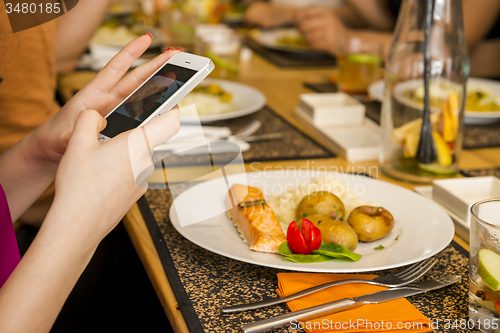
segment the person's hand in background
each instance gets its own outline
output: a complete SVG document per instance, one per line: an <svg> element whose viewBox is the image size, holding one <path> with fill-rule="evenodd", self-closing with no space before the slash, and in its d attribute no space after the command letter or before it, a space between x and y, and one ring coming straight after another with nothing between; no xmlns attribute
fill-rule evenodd
<svg viewBox="0 0 500 333"><path fill-rule="evenodd" d="M271 4L261 1L257 1L249 6L245 14L244 18L247 23L267 28L280 26L292 23L295 21L295 17L297 10L296 8L289 6Z"/></svg>
<svg viewBox="0 0 500 333"><path fill-rule="evenodd" d="M323 7L317 6L311 6L299 11L296 19L298 28L304 36L311 48L326 51L334 55L338 52L338 48L343 39L348 38L349 31L333 11Z"/></svg>

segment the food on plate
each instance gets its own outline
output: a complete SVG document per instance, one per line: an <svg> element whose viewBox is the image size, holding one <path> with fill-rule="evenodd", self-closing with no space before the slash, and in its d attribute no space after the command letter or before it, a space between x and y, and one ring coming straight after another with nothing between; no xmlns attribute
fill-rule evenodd
<svg viewBox="0 0 500 333"><path fill-rule="evenodd" d="M199 85L184 98L179 104L181 108L181 116L196 116L193 114L189 114L190 110L192 113L195 109L185 107L187 106L195 104L198 115L213 115L231 112L233 109L232 98L233 100L233 95L215 83L213 83L206 85Z"/></svg>
<svg viewBox="0 0 500 333"><path fill-rule="evenodd" d="M358 242L358 237L356 233L352 227L345 221L338 219L333 219L329 216L325 215L315 214L316 215L311 215L301 221L300 224L308 220L314 224L321 232L323 242L328 243L334 243L342 246L352 251L356 249Z"/></svg>
<svg viewBox="0 0 500 333"><path fill-rule="evenodd" d="M232 94L224 90L221 86L214 83L210 83L212 84L204 85L198 85L197 87L193 89L193 93L203 93L214 96L219 97L220 101L225 103L231 101L232 97Z"/></svg>
<svg viewBox="0 0 500 333"><path fill-rule="evenodd" d="M287 242L290 249L294 254L302 254L306 255L311 254L315 250L319 249L321 245L322 241L322 234L319 228L318 228L310 221L306 219L302 219L300 228L295 221L291 222L287 230Z"/></svg>
<svg viewBox="0 0 500 333"><path fill-rule="evenodd" d="M485 86L477 84L471 84L467 86L467 96L465 108L466 111L476 111L483 112L500 111L500 97ZM429 105L432 107L442 108L447 101L449 94L460 94L460 86L442 82L441 83L431 82L430 85L430 96ZM403 92L403 96L410 101L423 105L424 93L424 88L422 84L416 88L409 89Z"/></svg>
<svg viewBox="0 0 500 333"><path fill-rule="evenodd" d="M498 95L483 88L482 90L480 89L475 90L468 89L467 98L465 108L468 111L481 111L485 112L500 111L500 99Z"/></svg>
<svg viewBox="0 0 500 333"><path fill-rule="evenodd" d="M290 222L296 220L296 214L297 208L303 198L315 192L324 191L329 192L337 196L343 204L345 209L345 216L348 216L351 211L356 207L363 205L370 205L375 203L366 200L361 196L356 194L356 190L348 184L344 184L344 182L341 178L330 175L314 177L310 182L305 182L294 188L288 187L279 195L268 195L267 202L271 207L282 225L284 230L286 230Z"/></svg>
<svg viewBox="0 0 500 333"><path fill-rule="evenodd" d="M289 35L285 35L278 39L278 44L286 46L301 47L308 47L309 45L302 35L294 34L287 34Z"/></svg>
<svg viewBox="0 0 500 333"><path fill-rule="evenodd" d="M249 244L251 250L259 252L274 253L278 253L280 244L286 241L286 237L280 224L271 208L266 202L261 189L240 184L234 184L230 189L226 199L227 215L232 221L243 240ZM240 202L234 206L233 202Z"/></svg>
<svg viewBox="0 0 500 333"><path fill-rule="evenodd" d="M382 207L365 206L361 206L354 209L350 214L348 218L348 222L357 234L359 241L364 242L371 242L382 238L388 235L392 230L394 226L394 219L391 213Z"/></svg>
<svg viewBox="0 0 500 333"><path fill-rule="evenodd" d="M335 219L338 217L344 220L345 213L345 209L344 205L340 199L334 194L327 191L318 191L310 194L304 197L301 201L297 207L296 220L299 220L310 215L318 214L322 215L326 215Z"/></svg>
<svg viewBox="0 0 500 333"><path fill-rule="evenodd" d="M296 254L292 252L287 242L285 242L280 245L279 249L279 253L284 256L283 260L290 261L298 263L316 263L328 261L336 259L348 259L355 262L361 259L362 255L355 253L348 249L340 245L333 243L325 243L321 244L319 248L311 253L306 255L302 254Z"/></svg>

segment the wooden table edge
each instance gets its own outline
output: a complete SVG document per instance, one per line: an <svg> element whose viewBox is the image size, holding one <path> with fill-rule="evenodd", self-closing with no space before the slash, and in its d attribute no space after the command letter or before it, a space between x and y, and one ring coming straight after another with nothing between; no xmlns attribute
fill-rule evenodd
<svg viewBox="0 0 500 333"><path fill-rule="evenodd" d="M172 327L176 333L190 333L182 314L178 306L178 302L174 294L165 272L156 248L137 204L134 204L124 217L122 221L146 271Z"/></svg>

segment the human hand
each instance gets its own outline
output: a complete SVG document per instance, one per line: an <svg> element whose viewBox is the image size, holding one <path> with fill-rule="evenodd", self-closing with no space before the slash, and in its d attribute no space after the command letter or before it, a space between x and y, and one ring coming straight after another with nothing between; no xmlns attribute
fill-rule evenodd
<svg viewBox="0 0 500 333"><path fill-rule="evenodd" d="M76 120L73 132L69 140L66 151L59 165L56 176L54 201L42 228L51 228L59 233L66 232L62 236L81 241L85 249L92 249L111 231L134 203L143 195L147 188L147 181L153 173L152 149L164 142L177 133L180 125L178 107L173 110L153 119L144 126L121 134L102 144L97 141L98 134L105 126L106 120L94 110L83 110Z"/></svg>
<svg viewBox="0 0 500 333"><path fill-rule="evenodd" d="M60 111L30 135L31 140L26 140L30 143L24 145L27 151L26 156L28 156L39 165L46 165L55 171L61 158L64 154L76 120L81 110L88 109L97 110L102 116L106 115L121 102L171 57L180 51L167 51L159 55L147 63L125 74L133 63L150 45L152 38L148 35L144 35L132 41L121 51L82 89L62 107Z"/></svg>
<svg viewBox="0 0 500 333"><path fill-rule="evenodd" d="M337 17L334 12L319 6L310 6L298 12L296 21L299 29L309 44L312 49L324 50L332 54L336 54L338 51L338 47L343 39L347 37L349 31Z"/></svg>
<svg viewBox="0 0 500 333"><path fill-rule="evenodd" d="M294 22L296 11L294 8L285 6L280 6L263 2L261 0L250 5L246 11L244 17L246 22L267 28L278 26Z"/></svg>

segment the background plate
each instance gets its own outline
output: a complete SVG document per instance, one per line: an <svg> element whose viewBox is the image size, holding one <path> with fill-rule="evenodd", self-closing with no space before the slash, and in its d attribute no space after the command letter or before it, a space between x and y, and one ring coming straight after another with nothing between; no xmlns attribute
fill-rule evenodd
<svg viewBox="0 0 500 333"><path fill-rule="evenodd" d="M199 119L202 124L216 121L241 117L258 111L264 107L266 103L266 97L258 90L249 86L233 81L218 79L205 79L202 84L214 83L221 86L225 90L233 95L232 104L234 109L230 112L212 115L205 115L199 116ZM198 123L198 117L181 116L180 121L184 124L194 124Z"/></svg>
<svg viewBox="0 0 500 333"><path fill-rule="evenodd" d="M500 112L491 112L469 111L465 111L465 124L471 125L486 124L495 122L500 120ZM469 78L468 83L479 86L483 86L500 96L500 82L492 80L473 78ZM370 97L380 102L383 102L384 88L384 80L380 80L375 82L368 87L368 92ZM401 102L413 108L422 109L422 106L417 103L407 100L400 96L399 96ZM404 82L401 86L403 88L413 88L421 84L421 80Z"/></svg>
<svg viewBox="0 0 500 333"><path fill-rule="evenodd" d="M323 54L325 51L315 50L307 46L296 46L284 44L279 43L279 40L284 37L299 37L300 33L297 29L291 28L282 28L284 29L260 30L252 36L257 42L263 46L274 50L293 53L304 54Z"/></svg>
<svg viewBox="0 0 500 333"><path fill-rule="evenodd" d="M175 199L170 211L170 220L177 231L187 239L200 247L229 258L258 265L282 269L311 272L362 272L387 269L406 265L423 260L436 254L445 248L452 240L454 233L454 226L452 220L441 207L432 201L410 190L385 182L361 176L334 173L365 199L389 210L395 218L396 225L391 234L380 240L370 243L360 243L355 252L364 255L358 262L352 262L336 260L322 263L300 264L284 261L280 255L254 252L240 237L225 213L193 225L181 227L175 211L176 205L188 205L196 210L196 203L200 202L222 208L227 195L226 191L216 189L215 182L221 181L216 179L200 183L183 192ZM314 177L326 174L309 170L299 170L247 173L248 185L262 188L265 195L279 193L286 187L296 187ZM230 187L241 174L240 174L227 177ZM196 214L203 216L203 210L197 210ZM384 246L384 250L374 250L380 245Z"/></svg>

